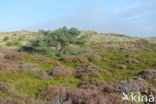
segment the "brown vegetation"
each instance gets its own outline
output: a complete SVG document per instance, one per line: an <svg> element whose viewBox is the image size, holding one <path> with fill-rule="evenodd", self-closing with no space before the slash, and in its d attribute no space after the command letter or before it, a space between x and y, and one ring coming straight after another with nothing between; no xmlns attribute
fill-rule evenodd
<svg viewBox="0 0 156 104"><path fill-rule="evenodd" d="M93 55L91 56L87 59L91 62L101 61L103 59L101 57L96 55Z"/></svg>
<svg viewBox="0 0 156 104"><path fill-rule="evenodd" d="M117 64L113 66L115 67L113 68L122 69L127 69L127 66L122 64Z"/></svg>
<svg viewBox="0 0 156 104"><path fill-rule="evenodd" d="M53 70L52 69L51 75L55 77L69 76L73 75L76 71L75 70L74 68L62 65L63 64L57 64Z"/></svg>
<svg viewBox="0 0 156 104"><path fill-rule="evenodd" d="M60 60L64 62L77 62L78 63L85 64L89 63L87 59L88 58L86 58L82 56L66 56L60 59Z"/></svg>
<svg viewBox="0 0 156 104"><path fill-rule="evenodd" d="M155 80L156 78L156 70L152 69L146 69L144 70L139 73L138 72L138 76L146 80Z"/></svg>

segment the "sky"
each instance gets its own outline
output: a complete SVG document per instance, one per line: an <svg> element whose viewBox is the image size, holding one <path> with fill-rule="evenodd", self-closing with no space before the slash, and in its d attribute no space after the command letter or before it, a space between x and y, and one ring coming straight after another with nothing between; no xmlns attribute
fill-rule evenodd
<svg viewBox="0 0 156 104"><path fill-rule="evenodd" d="M81 30L94 30L101 33L115 33L126 34L130 36L145 37L156 37L156 0L0 0L0 32L13 31L23 30L36 31L40 29L53 30L64 26L71 27L75 27Z"/></svg>

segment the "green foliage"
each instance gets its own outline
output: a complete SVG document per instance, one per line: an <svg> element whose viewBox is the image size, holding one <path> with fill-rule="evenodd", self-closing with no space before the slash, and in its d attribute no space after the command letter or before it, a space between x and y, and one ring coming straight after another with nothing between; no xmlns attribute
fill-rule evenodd
<svg viewBox="0 0 156 104"><path fill-rule="evenodd" d="M110 50L106 51L103 53L101 53L101 57L105 58L106 60L102 61L104 60L100 61L94 62L95 65L100 67L104 69L106 69L112 73L112 76L110 76L106 77L106 75L102 75L100 72L100 74L96 74L96 76L94 76L94 77L110 81L113 80L111 79L113 75L113 78L116 82L117 81L123 80L134 76L138 73L144 69L155 69L156 65L155 62L156 64L156 55L155 51L144 51L146 50L139 51L135 53L130 57L126 57L127 52L125 52L120 50L114 49L116 50ZM127 66L127 69L120 69L114 68L114 64L115 65L117 64L123 64ZM137 64L130 64L126 62L127 59L132 59L137 60L141 63Z"/></svg>
<svg viewBox="0 0 156 104"><path fill-rule="evenodd" d="M16 46L20 46L20 43L17 41L13 42L8 42L5 44L9 47Z"/></svg>
<svg viewBox="0 0 156 104"><path fill-rule="evenodd" d="M6 35L3 39L3 41L8 41L9 39L8 35L7 37Z"/></svg>
<svg viewBox="0 0 156 104"><path fill-rule="evenodd" d="M25 39L25 36L19 36L18 39L18 41L21 41Z"/></svg>
<svg viewBox="0 0 156 104"><path fill-rule="evenodd" d="M101 79L99 80L104 80L108 82L115 82L119 80L117 79L111 74L109 75L110 74L100 73L93 73L92 76L94 78Z"/></svg>
<svg viewBox="0 0 156 104"><path fill-rule="evenodd" d="M145 39L139 39L138 42L140 42L144 44L149 44L149 41Z"/></svg>
<svg viewBox="0 0 156 104"><path fill-rule="evenodd" d="M84 44L85 46L86 40L86 36L80 36L80 31L78 29L74 28L66 29L68 28L64 27L57 30L53 31L45 31L41 30L40 32L44 34L44 36L37 39L33 40L30 41L30 44L26 45L21 47L22 50L25 51L32 53L37 53L45 55L56 56L60 56L64 54L67 54L68 52L66 49L67 48L72 45L81 46L81 48ZM81 54L83 51L78 52L77 50L77 53L70 53L70 51L69 54Z"/></svg>
<svg viewBox="0 0 156 104"><path fill-rule="evenodd" d="M22 46L22 50L32 53L41 53L41 54L45 53L46 54L48 50L47 44L45 40L43 39L45 38L39 38L35 40L30 40L30 44L28 45Z"/></svg>
<svg viewBox="0 0 156 104"><path fill-rule="evenodd" d="M55 65L57 61L58 60L52 59L52 61L55 60L53 63L41 63L37 61L37 58L42 58L45 56L33 56L29 54L28 54L24 56L24 61L25 63L34 65L40 68L44 71L51 71L53 69L54 63Z"/></svg>
<svg viewBox="0 0 156 104"><path fill-rule="evenodd" d="M66 77L68 78L63 77L57 78L53 78L46 80L41 80L37 79L37 75L38 77L39 73L32 73L22 74L7 72L1 72L0 70L0 81L7 82L11 84L13 86L11 90L17 93L22 94L28 95L35 98L37 93L40 91L38 90L45 88L49 86L58 86L62 87L66 86L75 88L76 86L77 88L78 83L81 81L73 76L74 77Z"/></svg>

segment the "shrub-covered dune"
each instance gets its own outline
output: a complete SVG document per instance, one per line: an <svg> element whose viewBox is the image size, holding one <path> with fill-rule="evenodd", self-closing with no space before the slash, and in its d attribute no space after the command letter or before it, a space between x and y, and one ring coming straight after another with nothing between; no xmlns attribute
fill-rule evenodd
<svg viewBox="0 0 156 104"><path fill-rule="evenodd" d="M75 28L69 29L65 27L57 30L51 31L44 31L34 32L22 31L16 32L0 33L0 49L1 47L0 56L0 104L132 104L131 102L122 101L122 93L130 94L132 92L138 91L144 95L156 94L156 40L148 38L136 38L123 35L119 34L105 34L99 33L92 31L81 31ZM135 104L139 104L137 103L132 103Z"/></svg>

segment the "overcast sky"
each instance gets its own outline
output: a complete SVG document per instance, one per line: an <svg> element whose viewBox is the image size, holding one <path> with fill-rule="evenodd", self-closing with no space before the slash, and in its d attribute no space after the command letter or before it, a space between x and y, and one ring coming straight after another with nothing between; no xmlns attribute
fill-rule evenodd
<svg viewBox="0 0 156 104"><path fill-rule="evenodd" d="M2 32L6 31L27 30L35 31L39 29L56 29L64 26L71 27L76 27L82 30L95 30L99 32L108 33L119 33L126 34L131 36L148 37L156 37L156 0L4 0L0 2L0 31Z"/></svg>

